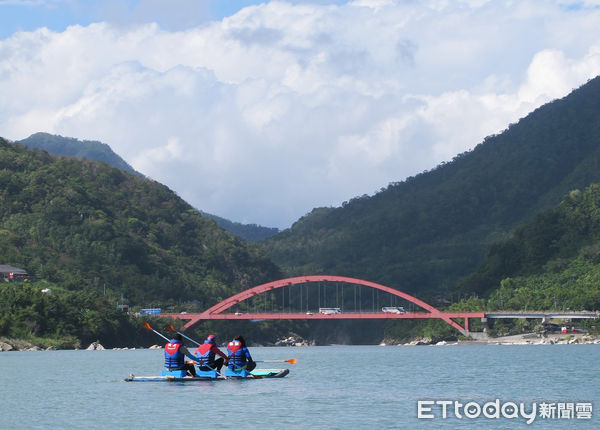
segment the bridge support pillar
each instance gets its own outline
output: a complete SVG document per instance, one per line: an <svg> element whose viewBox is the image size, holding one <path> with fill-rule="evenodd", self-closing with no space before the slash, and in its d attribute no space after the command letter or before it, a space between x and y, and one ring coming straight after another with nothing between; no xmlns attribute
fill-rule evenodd
<svg viewBox="0 0 600 430"><path fill-rule="evenodd" d="M466 332L468 333L470 330L469 323L469 319L470 318L466 317L464 319L464 327Z"/></svg>
<svg viewBox="0 0 600 430"><path fill-rule="evenodd" d="M485 317L481 318L481 320L483 326L483 332L486 334L489 328L488 319Z"/></svg>

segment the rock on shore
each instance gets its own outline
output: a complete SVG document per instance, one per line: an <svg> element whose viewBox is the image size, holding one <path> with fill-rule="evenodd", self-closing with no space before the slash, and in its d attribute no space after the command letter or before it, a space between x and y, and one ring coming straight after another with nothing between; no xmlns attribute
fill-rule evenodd
<svg viewBox="0 0 600 430"><path fill-rule="evenodd" d="M9 344L4 342L0 342L0 351L9 351L13 350L13 349L12 345Z"/></svg>
<svg viewBox="0 0 600 430"><path fill-rule="evenodd" d="M422 337L424 338L419 338L412 341L404 345L414 346L419 345L431 345L433 340L427 337Z"/></svg>
<svg viewBox="0 0 600 430"><path fill-rule="evenodd" d="M310 345L312 344L307 341L299 336L289 336L289 337L281 339L275 342L274 346L312 346ZM315 344L313 343L312 343L313 346Z"/></svg>
<svg viewBox="0 0 600 430"><path fill-rule="evenodd" d="M30 351L41 350L40 348L26 341L18 339L4 338L0 338L0 351Z"/></svg>
<svg viewBox="0 0 600 430"><path fill-rule="evenodd" d="M98 341L91 343L86 350L105 350L105 349Z"/></svg>

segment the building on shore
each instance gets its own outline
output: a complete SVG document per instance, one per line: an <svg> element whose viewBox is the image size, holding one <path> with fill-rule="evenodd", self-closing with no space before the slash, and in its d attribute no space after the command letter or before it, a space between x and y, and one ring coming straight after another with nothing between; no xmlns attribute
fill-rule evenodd
<svg viewBox="0 0 600 430"><path fill-rule="evenodd" d="M28 273L23 269L8 265L0 265L0 280L3 280L7 282L23 280L28 278Z"/></svg>

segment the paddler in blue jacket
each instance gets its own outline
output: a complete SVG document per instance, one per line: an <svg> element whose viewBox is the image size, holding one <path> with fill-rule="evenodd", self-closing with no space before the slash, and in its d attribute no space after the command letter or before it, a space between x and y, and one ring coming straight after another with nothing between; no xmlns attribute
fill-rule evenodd
<svg viewBox="0 0 600 430"><path fill-rule="evenodd" d="M228 355L227 364L230 369L237 371L241 369L245 369L249 372L255 369L256 365L251 356L244 339L242 336L236 336L232 341L228 343L227 349Z"/></svg>
<svg viewBox="0 0 600 430"><path fill-rule="evenodd" d="M164 350L165 362L165 368L168 370L187 370L192 376L196 376L196 372L193 363L185 363L185 355L195 361L196 357L190 353L188 349L184 346L181 335L178 332L165 346Z"/></svg>
<svg viewBox="0 0 600 430"><path fill-rule="evenodd" d="M204 344L198 346L194 353L199 364L199 369L203 371L215 370L220 371L227 357L218 347L216 344L216 337L214 334L210 334L204 342ZM216 355L221 357L215 360Z"/></svg>

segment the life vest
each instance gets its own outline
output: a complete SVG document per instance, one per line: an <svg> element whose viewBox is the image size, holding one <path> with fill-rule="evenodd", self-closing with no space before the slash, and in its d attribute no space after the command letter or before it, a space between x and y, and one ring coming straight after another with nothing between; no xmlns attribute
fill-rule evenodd
<svg viewBox="0 0 600 430"><path fill-rule="evenodd" d="M195 350L194 355L197 357L200 364L202 366L214 367L215 359L215 354L212 350L213 344L209 341L205 341L205 343L201 345Z"/></svg>
<svg viewBox="0 0 600 430"><path fill-rule="evenodd" d="M227 350L229 359L228 363L228 367L235 370L241 368L245 368L247 363L247 348L243 347L240 341L234 340L229 342L227 346Z"/></svg>
<svg viewBox="0 0 600 430"><path fill-rule="evenodd" d="M184 367L184 354L178 350L180 349L184 342L173 339L166 344L164 349L165 363L165 368L174 369L180 369Z"/></svg>

